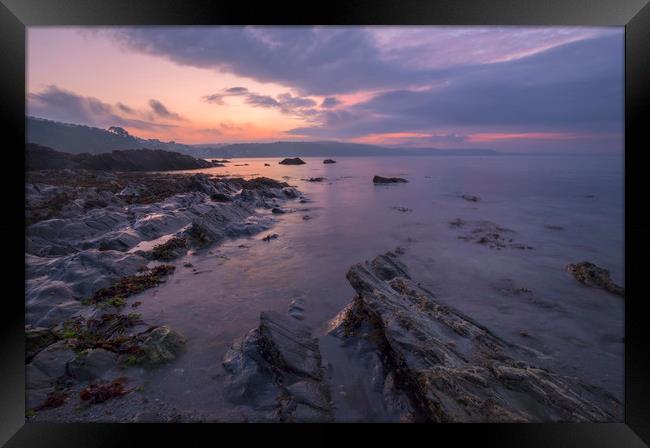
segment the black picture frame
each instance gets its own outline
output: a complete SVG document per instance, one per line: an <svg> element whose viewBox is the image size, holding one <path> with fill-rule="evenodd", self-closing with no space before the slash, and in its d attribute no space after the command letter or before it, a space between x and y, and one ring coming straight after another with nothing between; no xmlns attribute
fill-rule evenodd
<svg viewBox="0 0 650 448"><path fill-rule="evenodd" d="M647 446L650 442L650 351L645 344L650 334L643 292L643 256L648 247L648 222L643 220L646 204L644 199L643 146L650 99L650 7L645 0L545 0L440 1L404 0L355 0L281 5L277 2L255 4L249 1L95 0L0 0L1 113L4 170L1 179L6 213L0 224L4 241L4 273L0 333L0 383L2 410L0 421L0 443L8 447L41 446L59 447L126 446L158 443L182 445L201 437L210 444L227 443L226 435L235 436L238 444L253 436L278 443L295 440L301 443L350 441L341 437L340 431L361 433L365 445L378 441L414 443L416 439L438 444L447 439L455 444L470 442L483 445L547 447L564 446ZM24 302L20 298L25 286L24 256L24 154L20 149L25 144L25 27L37 25L149 25L230 24L448 25L613 25L626 27L625 80L625 252L626 256L625 415L625 423L589 424L358 425L327 425L151 424L131 425L109 424L47 424L25 423L24 394Z"/></svg>

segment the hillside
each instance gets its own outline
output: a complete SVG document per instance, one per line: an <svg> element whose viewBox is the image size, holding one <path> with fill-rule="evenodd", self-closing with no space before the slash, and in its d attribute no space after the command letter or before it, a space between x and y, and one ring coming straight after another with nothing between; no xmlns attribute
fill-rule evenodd
<svg viewBox="0 0 650 448"><path fill-rule="evenodd" d="M168 151L146 149L124 150L116 150L111 152L96 155L90 154L72 154L56 151L54 149L34 144L26 144L26 165L28 170L63 169L79 169L117 171L162 171L196 169L214 166L213 163L186 155Z"/></svg>
<svg viewBox="0 0 650 448"><path fill-rule="evenodd" d="M45 146L56 150L74 154L86 153L97 154L118 150L139 148L158 149L187 153L190 147L172 142L163 142L152 139L147 140L131 135L123 129L118 127L112 127L107 130L88 126L64 123L33 117L27 117L27 142Z"/></svg>
<svg viewBox="0 0 650 448"><path fill-rule="evenodd" d="M202 158L259 157L311 157L372 156L451 156L499 155L491 149L453 149L445 150L433 148L393 148L375 145L329 141L303 142L240 143L232 144L196 145L186 145L173 142L164 142L153 139L143 139L132 135L122 128L112 127L106 130L92 127L58 122L27 116L27 142L49 147L59 151L75 154L85 153L98 154L119 150L139 148L156 149L176 152Z"/></svg>

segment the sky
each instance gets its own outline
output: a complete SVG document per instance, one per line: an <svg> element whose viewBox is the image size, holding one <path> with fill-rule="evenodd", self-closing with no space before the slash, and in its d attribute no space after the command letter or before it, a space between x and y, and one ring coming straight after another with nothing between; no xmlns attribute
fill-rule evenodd
<svg viewBox="0 0 650 448"><path fill-rule="evenodd" d="M181 27L29 27L27 35L27 115L103 128L117 125L140 137L194 144L245 142L331 140L384 145L394 147L483 148L522 153L605 153L623 151L624 111L624 29L620 27L388 27Z"/></svg>

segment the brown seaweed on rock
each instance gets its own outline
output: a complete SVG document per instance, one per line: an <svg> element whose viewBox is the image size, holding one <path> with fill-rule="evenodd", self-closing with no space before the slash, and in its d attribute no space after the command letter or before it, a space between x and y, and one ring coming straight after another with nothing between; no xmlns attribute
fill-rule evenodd
<svg viewBox="0 0 650 448"><path fill-rule="evenodd" d="M125 386L126 378L118 378L109 382L93 383L81 390L79 395L81 400L93 404L102 403L112 398L124 395L130 392Z"/></svg>
<svg viewBox="0 0 650 448"><path fill-rule="evenodd" d="M173 265L159 265L151 269L148 269L141 273L120 278L116 283L109 287L101 289L95 292L91 298L84 303L90 304L103 304L120 307L125 305L124 299L128 297L139 293L147 289L152 288L165 281L165 277L174 272L175 268Z"/></svg>
<svg viewBox="0 0 650 448"><path fill-rule="evenodd" d="M574 276L580 283L601 288L612 293L620 296L624 296L624 288L616 284L611 280L609 271L594 264L589 262L584 261L576 264L569 264L565 269Z"/></svg>
<svg viewBox="0 0 650 448"><path fill-rule="evenodd" d="M156 246L151 250L150 256L153 260L164 261L170 261L180 256L183 250L187 248L187 242L185 238L176 237L172 237L164 243Z"/></svg>
<svg viewBox="0 0 650 448"><path fill-rule="evenodd" d="M411 419L441 422L593 422L620 421L622 417L622 404L608 392L577 379L559 375L529 363L530 351L503 340L470 318L438 301L434 295L409 278L406 268L394 253L389 252L368 262L357 264L348 271L347 277L357 294L352 303L335 319L332 333L342 338L365 338L380 354L387 373L386 383L405 393L409 397Z"/></svg>

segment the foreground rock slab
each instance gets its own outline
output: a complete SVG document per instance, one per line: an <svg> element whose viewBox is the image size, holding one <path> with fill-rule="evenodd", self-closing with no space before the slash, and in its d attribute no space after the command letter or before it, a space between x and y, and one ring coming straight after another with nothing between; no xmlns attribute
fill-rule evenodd
<svg viewBox="0 0 650 448"><path fill-rule="evenodd" d="M576 379L559 375L531 364L526 360L533 357L529 351L501 339L465 315L440 303L432 293L420 287L411 278L396 254L389 252L370 261L354 265L346 275L357 294L353 301L333 322L332 333L342 338L365 338L377 348L386 372L385 390L405 393L410 403L405 408L406 420L444 422L598 422L622 421L622 404L606 391Z"/></svg>
<svg viewBox="0 0 650 448"><path fill-rule="evenodd" d="M324 422L332 420L329 391L323 380L323 368L317 339L313 338L310 329L296 319L276 312L263 312L260 317L260 326L250 331L241 341L235 343L225 356L223 364L229 375L226 382L226 396L232 403L249 405L265 414L259 420L266 421L309 422Z"/></svg>
<svg viewBox="0 0 650 448"><path fill-rule="evenodd" d="M570 264L566 267L567 271L573 275L578 281L589 286L598 287L617 295L624 296L625 293L624 288L616 284L611 280L609 271L594 264L586 261L585 261L574 264Z"/></svg>

